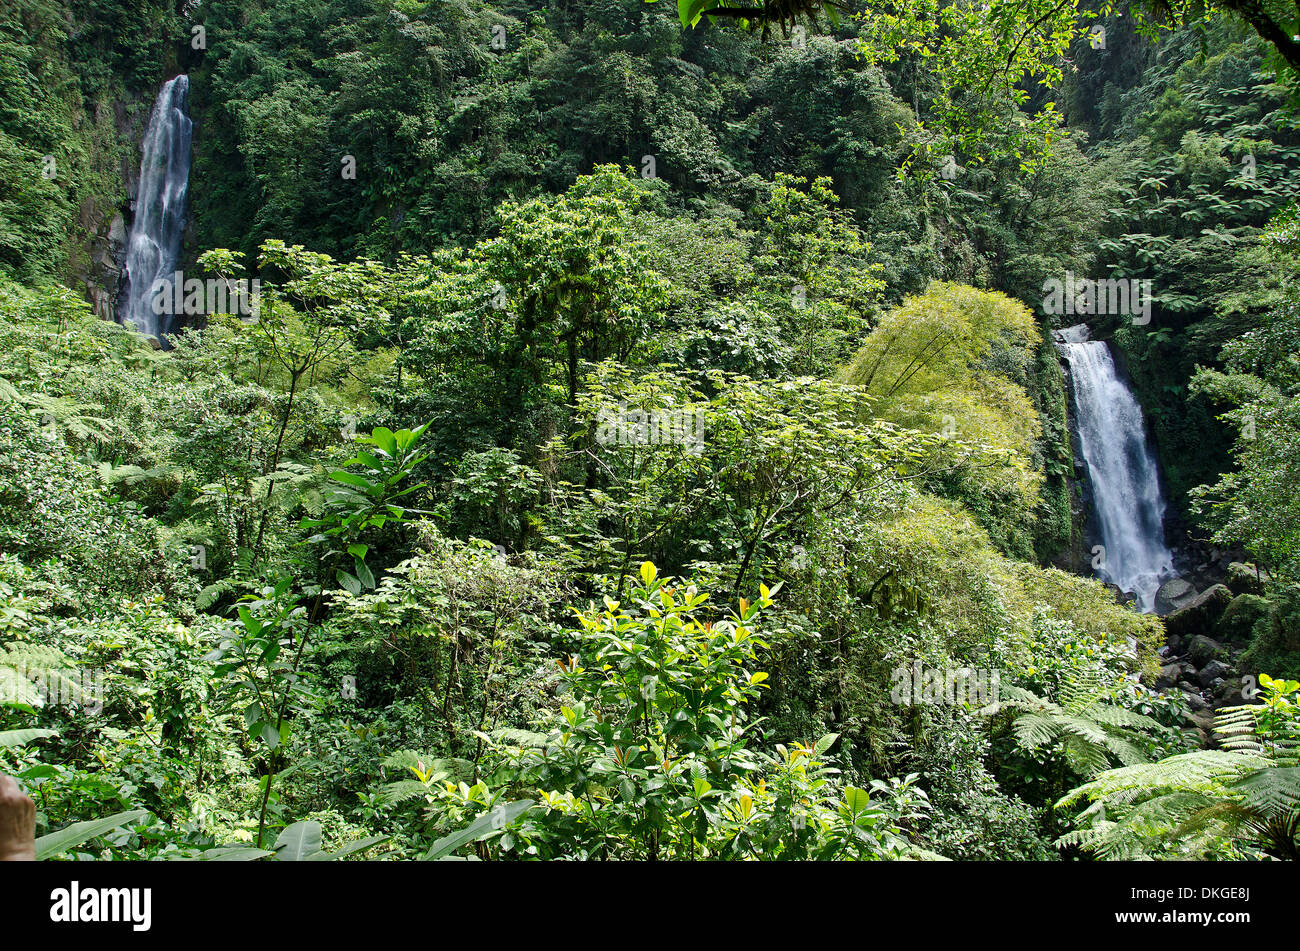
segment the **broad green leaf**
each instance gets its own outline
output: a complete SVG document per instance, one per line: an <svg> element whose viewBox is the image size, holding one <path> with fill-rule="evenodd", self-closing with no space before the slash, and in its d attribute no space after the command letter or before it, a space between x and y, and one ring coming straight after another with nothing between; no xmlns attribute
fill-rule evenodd
<svg viewBox="0 0 1300 951"><path fill-rule="evenodd" d="M224 846L203 851L192 859L196 861L254 861L275 854L275 852L250 846Z"/></svg>
<svg viewBox="0 0 1300 951"><path fill-rule="evenodd" d="M371 434L370 439L375 446L390 457L396 454L397 447L395 434L390 430L385 427L377 427Z"/></svg>
<svg viewBox="0 0 1300 951"><path fill-rule="evenodd" d="M302 861L321 850L321 828L319 823L310 821L299 821L285 828L276 839L275 850L277 859L283 861Z"/></svg>
<svg viewBox="0 0 1300 951"><path fill-rule="evenodd" d="M856 787L847 787L845 791L845 802L852 816L856 817L870 807L870 796L867 791Z"/></svg>
<svg viewBox="0 0 1300 951"><path fill-rule="evenodd" d="M348 855L365 850L388 840L389 836L379 835L369 837L349 843L335 852L331 853L320 851L306 857L306 861L333 861L338 860Z"/></svg>
<svg viewBox="0 0 1300 951"><path fill-rule="evenodd" d="M822 736L814 745L814 754L819 755L824 754L835 742L839 737L839 733L832 733Z"/></svg>
<svg viewBox="0 0 1300 951"><path fill-rule="evenodd" d="M356 571L356 575L365 588L372 588L376 587L376 582L372 572L363 560L357 558L354 563Z"/></svg>
<svg viewBox="0 0 1300 951"><path fill-rule="evenodd" d="M425 860L436 860L444 857L467 844L481 840L499 831L516 818L533 808L535 804L532 800L523 800L509 803L503 807L495 807L462 829L436 841L424 857Z"/></svg>
<svg viewBox="0 0 1300 951"><path fill-rule="evenodd" d="M102 818L75 823L63 829L38 838L35 843L36 859L41 860L57 855L122 826L138 822L150 814L145 810L134 810Z"/></svg>
<svg viewBox="0 0 1300 951"><path fill-rule="evenodd" d="M17 748L39 739L57 736L59 732L49 729L37 729L36 728L0 732L0 748Z"/></svg>
<svg viewBox="0 0 1300 951"><path fill-rule="evenodd" d="M381 488L377 484L361 475L344 471L336 471L330 473L330 478L335 481L363 489L373 495Z"/></svg>

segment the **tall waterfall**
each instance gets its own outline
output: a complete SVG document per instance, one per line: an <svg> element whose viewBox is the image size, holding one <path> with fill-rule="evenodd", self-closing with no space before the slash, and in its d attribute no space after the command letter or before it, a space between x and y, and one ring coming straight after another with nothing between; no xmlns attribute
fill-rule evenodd
<svg viewBox="0 0 1300 951"><path fill-rule="evenodd" d="M1058 346L1069 365L1076 409L1078 438L1089 476L1102 545L1100 577L1135 595L1139 609L1145 612L1153 611L1157 587L1174 575L1171 553L1164 542L1163 523L1165 505L1160 488L1156 459L1146 436L1143 414L1133 394L1118 373L1107 344L1090 340L1087 325L1078 325L1058 332Z"/></svg>
<svg viewBox="0 0 1300 951"><path fill-rule="evenodd" d="M159 339L172 328L175 315L155 313L152 299L154 282L160 279L171 280L180 263L191 157L192 123L188 115L188 76L180 75L165 84L158 94L142 144L142 161L134 218L127 244L123 298L118 313L120 323Z"/></svg>

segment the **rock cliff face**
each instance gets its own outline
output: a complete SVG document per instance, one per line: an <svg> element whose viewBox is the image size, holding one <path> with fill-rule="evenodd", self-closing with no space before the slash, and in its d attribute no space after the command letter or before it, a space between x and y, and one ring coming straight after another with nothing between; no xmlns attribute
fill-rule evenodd
<svg viewBox="0 0 1300 951"><path fill-rule="evenodd" d="M78 207L77 235L80 241L69 249L69 284L83 291L97 315L104 319L115 319L117 302L121 291L126 246L138 185L140 161L140 144L152 105L152 96L146 90L135 94L120 88L111 99L105 98L94 103L81 118L87 139L92 146L89 156L93 186Z"/></svg>

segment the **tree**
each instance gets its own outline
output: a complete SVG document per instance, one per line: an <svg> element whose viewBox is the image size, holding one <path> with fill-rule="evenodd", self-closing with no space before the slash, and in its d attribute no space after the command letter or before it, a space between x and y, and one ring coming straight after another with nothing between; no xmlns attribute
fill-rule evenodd
<svg viewBox="0 0 1300 951"><path fill-rule="evenodd" d="M1256 327L1224 346L1225 370L1200 369L1192 383L1193 389L1231 407L1222 417L1239 428L1233 454L1237 469L1224 475L1216 484L1200 486L1193 493L1193 510L1207 520L1220 544L1244 543L1256 558L1291 580L1300 580L1300 407L1300 377L1294 355L1294 342L1300 331L1300 284L1297 280L1296 208L1278 217L1262 239L1279 267L1282 293Z"/></svg>
<svg viewBox="0 0 1300 951"><path fill-rule="evenodd" d="M920 62L935 81L935 95L929 106L930 120L917 116L920 134L913 156L930 176L934 165L956 152L982 163L995 154L1013 154L1028 171L1038 165L1045 151L1062 133L1062 115L1046 97L1061 85L1073 46L1085 43L1104 44L1104 33L1094 33L1094 21L1120 8L1110 0L1095 8L1075 0L993 0L989 3L912 0L905 4L869 0L853 13L860 26L859 49L868 62ZM1125 6L1147 38L1222 10L1241 18L1272 46L1291 71L1300 70L1300 41L1295 37L1300 23L1284 5L1271 7L1251 0L1222 0L1212 5L1194 5L1184 0L1138 0ZM684 27L696 27L702 19L735 21L743 28L760 30L765 40L776 25L787 38L801 19L816 28L819 14L825 13L832 26L838 25L837 4L806 0L678 0L679 15Z"/></svg>
<svg viewBox="0 0 1300 951"><path fill-rule="evenodd" d="M276 483L291 474L280 472L281 457L300 387L314 383L324 367L346 358L358 336L384 325L393 290L389 275L382 266L367 260L339 264L329 256L274 240L264 243L260 259L261 268L282 272L286 278L278 285L269 285L260 293L255 319L248 331L261 357L282 374L287 387L276 436L264 473L267 478L263 511L251 552L254 561L261 557ZM240 255L224 249L204 253L199 263L228 281L239 264Z"/></svg>
<svg viewBox="0 0 1300 951"><path fill-rule="evenodd" d="M955 471L974 479L974 496L985 494L995 498L1011 487L1013 519L1024 519L1035 502L1041 477L1033 453L1040 430L1039 416L1021 385L1013 380L1010 373L1023 377L1040 341L1033 314L1022 304L998 293L935 281L923 294L910 298L883 317L840 376L845 381L860 387L865 398L862 414L943 436L949 443L933 478L952 480ZM977 512L989 510L982 500L963 495Z"/></svg>
<svg viewBox="0 0 1300 951"><path fill-rule="evenodd" d="M538 389L559 375L568 405L576 404L580 382L580 364L613 358L625 363L655 324L665 300L666 282L647 267L648 250L631 225L634 214L647 196L616 166L602 166L576 183L558 199L538 199L522 204L506 203L500 211L500 234L475 250L489 280L498 282L485 295L493 305L488 315L494 322L507 321L514 338L512 361L517 385Z"/></svg>

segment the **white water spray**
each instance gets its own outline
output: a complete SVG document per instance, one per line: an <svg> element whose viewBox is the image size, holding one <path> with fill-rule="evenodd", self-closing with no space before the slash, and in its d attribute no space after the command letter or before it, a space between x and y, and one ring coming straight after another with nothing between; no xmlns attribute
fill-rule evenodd
<svg viewBox="0 0 1300 951"><path fill-rule="evenodd" d="M1078 439L1088 471L1104 554L1097 574L1126 592L1134 592L1139 610L1153 611L1156 591L1163 582L1175 576L1171 553L1164 541L1163 522L1165 504L1160 487L1156 458L1147 439L1141 408L1116 369L1111 353L1105 342L1090 341L1086 324L1057 331L1058 347L1069 364L1076 409Z"/></svg>
<svg viewBox="0 0 1300 951"><path fill-rule="evenodd" d="M178 267L181 255L191 157L192 123L188 115L188 76L180 75L165 84L159 92L143 139L140 178L134 217L127 245L123 299L117 316L122 324L159 340L171 330L172 316L156 314L152 305L152 288L157 279L170 279Z"/></svg>

